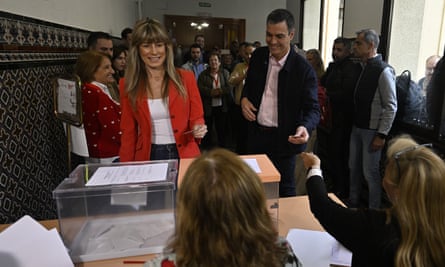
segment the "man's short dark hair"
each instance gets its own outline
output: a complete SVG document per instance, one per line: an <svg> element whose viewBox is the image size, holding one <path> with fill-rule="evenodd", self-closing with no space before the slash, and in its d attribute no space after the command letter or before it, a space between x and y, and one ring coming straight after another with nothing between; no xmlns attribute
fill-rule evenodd
<svg viewBox="0 0 445 267"><path fill-rule="evenodd" d="M121 33L121 37L122 39L126 39L128 34L132 33L133 30L130 28L124 28Z"/></svg>
<svg viewBox="0 0 445 267"><path fill-rule="evenodd" d="M267 23L274 24L276 24L285 21L287 25L289 31L294 30L295 28L295 21L293 16L291 12L285 9L275 9L268 15L267 19Z"/></svg>
<svg viewBox="0 0 445 267"><path fill-rule="evenodd" d="M91 32L87 39L87 42L88 48L91 48L96 46L98 38L99 39L103 39L112 40L112 37L107 33L101 31L97 31L95 32Z"/></svg>
<svg viewBox="0 0 445 267"><path fill-rule="evenodd" d="M202 49L200 45L196 43L194 43L190 46L190 50L191 52L192 48L199 48L201 52Z"/></svg>
<svg viewBox="0 0 445 267"><path fill-rule="evenodd" d="M352 44L352 40L348 38L343 37L339 37L334 40L334 44L339 44L339 43L343 44L346 48L347 50L351 50Z"/></svg>

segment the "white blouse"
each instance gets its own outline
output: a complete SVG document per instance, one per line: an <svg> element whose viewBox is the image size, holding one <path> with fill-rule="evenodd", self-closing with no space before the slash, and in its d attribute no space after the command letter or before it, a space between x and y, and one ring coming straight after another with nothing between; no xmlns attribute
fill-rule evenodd
<svg viewBox="0 0 445 267"><path fill-rule="evenodd" d="M166 102L165 100L161 98L159 99L148 99L148 106L152 122L152 144L172 144L176 143L174 136L172 127L170 117L168 106L168 97Z"/></svg>

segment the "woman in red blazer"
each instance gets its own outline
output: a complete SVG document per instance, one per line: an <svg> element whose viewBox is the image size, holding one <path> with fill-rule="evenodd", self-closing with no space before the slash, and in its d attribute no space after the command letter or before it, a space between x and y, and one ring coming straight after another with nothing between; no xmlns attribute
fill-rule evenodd
<svg viewBox="0 0 445 267"><path fill-rule="evenodd" d="M133 30L132 39L125 76L120 82L122 115L121 124L122 136L121 140L120 157L121 162L131 161L154 160L195 157L200 154L198 142L207 133L207 128L204 123L202 103L195 79L192 72L175 69L173 62L174 55L170 39L166 31L158 21L151 19L144 19L136 24Z"/></svg>
<svg viewBox="0 0 445 267"><path fill-rule="evenodd" d="M89 155L87 162L92 163L109 163L118 158L121 137L120 124L121 109L119 104L115 99L114 91L106 85L115 82L113 77L114 71L112 67L110 56L96 51L86 51L81 54L77 60L75 69L82 82L82 102L83 120Z"/></svg>

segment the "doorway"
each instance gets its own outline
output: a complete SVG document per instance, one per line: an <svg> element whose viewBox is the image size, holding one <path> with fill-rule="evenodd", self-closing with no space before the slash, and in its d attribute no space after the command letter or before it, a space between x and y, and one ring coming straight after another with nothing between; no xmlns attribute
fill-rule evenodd
<svg viewBox="0 0 445 267"><path fill-rule="evenodd" d="M205 49L210 50L216 46L220 49L228 49L231 42L235 40L239 42L245 41L245 19L223 18L189 16L168 15L164 15L165 26L171 38L175 39L176 43L187 49L193 44L195 35L200 34L204 35L205 41Z"/></svg>

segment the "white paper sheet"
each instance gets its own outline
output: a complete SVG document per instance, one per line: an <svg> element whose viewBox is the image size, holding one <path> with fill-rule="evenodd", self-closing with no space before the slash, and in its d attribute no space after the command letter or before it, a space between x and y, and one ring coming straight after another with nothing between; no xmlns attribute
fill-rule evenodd
<svg viewBox="0 0 445 267"><path fill-rule="evenodd" d="M349 266L351 265L352 257L352 253L342 245L340 243L336 242L333 245L332 249L331 258L331 264L333 264L341 266Z"/></svg>
<svg viewBox="0 0 445 267"><path fill-rule="evenodd" d="M32 218L28 216L24 216L19 220L1 233L0 234L0 260L1 266L16 267L33 267L37 266L54 267L72 267L74 266L56 229L47 230Z"/></svg>
<svg viewBox="0 0 445 267"><path fill-rule="evenodd" d="M301 261L304 267L328 267L332 264L347 266L351 266L352 254L340 244L330 235L326 232L298 229L291 229L288 234L287 239L293 249L294 253Z"/></svg>
<svg viewBox="0 0 445 267"><path fill-rule="evenodd" d="M119 184L138 183L147 182L162 181L166 180L168 168L168 163L157 163L155 164L135 165L125 166L103 167L99 167L92 176L86 184L86 186L108 185L115 184Z"/></svg>
<svg viewBox="0 0 445 267"><path fill-rule="evenodd" d="M82 125L78 127L71 125L69 125L71 134L71 148L73 153L80 156L85 157L89 157L89 155L86 138L85 130L83 126L84 125ZM64 123L64 128L66 132L66 123Z"/></svg>
<svg viewBox="0 0 445 267"><path fill-rule="evenodd" d="M58 85L58 99L57 97L58 108L57 112L59 113L63 113L76 114L77 99L76 94L76 83L77 82L68 80L62 79L57 79Z"/></svg>
<svg viewBox="0 0 445 267"><path fill-rule="evenodd" d="M250 167L257 173L261 173L261 170L256 159L254 158L245 158L243 159L246 164Z"/></svg>

